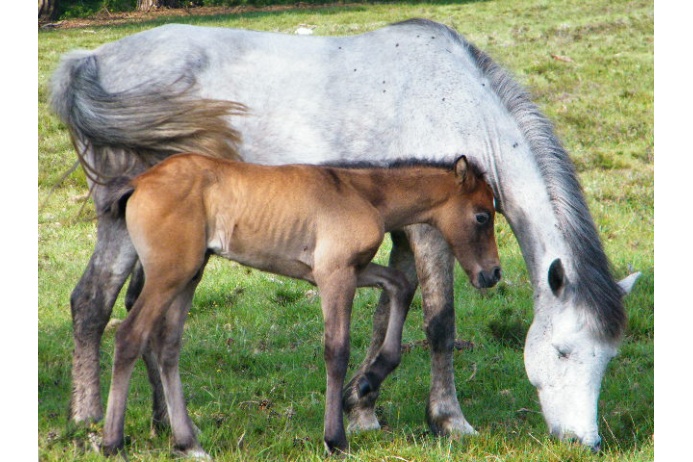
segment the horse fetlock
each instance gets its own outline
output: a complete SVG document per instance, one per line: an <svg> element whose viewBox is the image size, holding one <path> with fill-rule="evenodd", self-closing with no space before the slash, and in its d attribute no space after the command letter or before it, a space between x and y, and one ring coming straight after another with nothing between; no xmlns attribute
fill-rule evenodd
<svg viewBox="0 0 693 462"><path fill-rule="evenodd" d="M69 408L69 420L76 425L84 426L88 426L92 424L103 420L103 407L102 409L100 394L93 396L95 391L100 389L94 387L88 388L73 379L73 388Z"/></svg>
<svg viewBox="0 0 693 462"><path fill-rule="evenodd" d="M358 390L358 397L360 398L364 396L373 391L375 391L371 383L366 376L364 376L359 379L357 390Z"/></svg>
<svg viewBox="0 0 693 462"><path fill-rule="evenodd" d="M170 433L171 427L167 412L161 413L159 409L154 409L152 418L151 422L150 433L153 437L159 436L166 435Z"/></svg>
<svg viewBox="0 0 693 462"><path fill-rule="evenodd" d="M374 412L375 403L379 395L379 387L374 387L369 379L364 375L357 375L344 387L342 403L344 412L348 414L357 409L369 409Z"/></svg>

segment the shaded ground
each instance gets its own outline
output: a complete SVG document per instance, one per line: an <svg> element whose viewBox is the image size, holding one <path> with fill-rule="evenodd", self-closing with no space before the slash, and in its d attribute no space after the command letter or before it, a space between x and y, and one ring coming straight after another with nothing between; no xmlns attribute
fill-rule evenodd
<svg viewBox="0 0 693 462"><path fill-rule="evenodd" d="M69 19L53 22L39 22L39 28L60 28L64 29L71 28L88 27L143 22L152 20L162 17L193 16L207 16L237 14L260 11L282 11L300 9L310 9L323 8L331 5L327 2L323 5L305 4L298 2L292 5L281 5L262 7L245 6L229 7L202 7L171 9L169 8L153 9L147 12L134 11L130 12L111 12L104 8L98 13L90 17ZM345 6L350 5L345 3L334 4L334 5Z"/></svg>

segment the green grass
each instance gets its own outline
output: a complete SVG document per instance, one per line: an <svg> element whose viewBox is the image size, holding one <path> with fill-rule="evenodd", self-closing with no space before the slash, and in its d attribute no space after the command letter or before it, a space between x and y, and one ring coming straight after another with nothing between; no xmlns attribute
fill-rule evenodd
<svg viewBox="0 0 693 462"><path fill-rule="evenodd" d="M649 461L654 459L654 69L654 6L652 1L499 0L462 3L445 2L362 5L205 17L176 17L177 22L291 32L299 24L312 24L320 35L359 33L411 17L425 17L451 25L513 72L553 122L578 167L585 192L617 278L628 274L630 266L644 273L626 304L630 324L619 356L609 364L598 408L605 452L597 457L577 446L560 443L547 436L534 389L526 379L522 359L522 339L532 319L532 290L519 248L506 222L500 217L497 233L505 279L498 288L482 293L473 291L460 273L456 279L457 335L475 346L455 352L458 397L466 416L481 435L462 439L432 437L423 420L431 364L423 343L421 301L418 295L405 327L404 342L411 347L399 368L385 384L377 409L385 430L351 438L353 460ZM182 356L182 377L191 415L201 432L201 444L218 460L323 460L321 440L325 377L321 343L322 326L319 302L309 284L249 270L229 262L213 259L199 288L187 325ZM65 129L47 109L47 82L61 54L75 48L89 48L166 22L165 18L154 22L38 32L38 187L40 208L38 214L38 447L40 460L103 460L100 455L80 449L88 431L67 427L72 342L69 297L90 256L96 236L92 203L83 206L87 183L81 170L71 175L49 196L49 191L76 160ZM167 436L149 436L150 397L144 367L137 365L129 396L126 430L130 460L170 460L171 443ZM355 303L352 337L352 369L362 359L368 344L377 290L360 290ZM108 387L113 344L111 330L104 337L102 363L104 397ZM122 298L114 310L114 318L125 317ZM388 242L376 258L386 261Z"/></svg>

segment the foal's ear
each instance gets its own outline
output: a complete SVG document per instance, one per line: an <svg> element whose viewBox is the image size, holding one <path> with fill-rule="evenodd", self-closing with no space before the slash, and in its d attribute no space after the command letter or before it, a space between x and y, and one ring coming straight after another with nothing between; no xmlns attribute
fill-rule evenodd
<svg viewBox="0 0 693 462"><path fill-rule="evenodd" d="M455 174L458 181L461 184L465 183L471 176L467 173L469 173L469 166L468 161L465 155L461 155L455 162L454 167Z"/></svg>

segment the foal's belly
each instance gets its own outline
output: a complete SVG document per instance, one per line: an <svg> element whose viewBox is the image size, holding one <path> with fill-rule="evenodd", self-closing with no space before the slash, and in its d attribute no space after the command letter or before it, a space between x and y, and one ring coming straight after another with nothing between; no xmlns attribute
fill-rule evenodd
<svg viewBox="0 0 693 462"><path fill-rule="evenodd" d="M217 255L255 269L281 275L313 282L312 272L313 256L312 246L299 242L276 242L269 236L265 236L260 233L253 233L254 237L245 236L237 232L232 235L219 230L211 236L208 245L208 249Z"/></svg>
<svg viewBox="0 0 693 462"><path fill-rule="evenodd" d="M275 274L303 280L314 283L311 266L302 260L289 257L267 254L255 254L251 255L243 254L237 254L233 252L215 252L214 253L225 258L255 269Z"/></svg>

